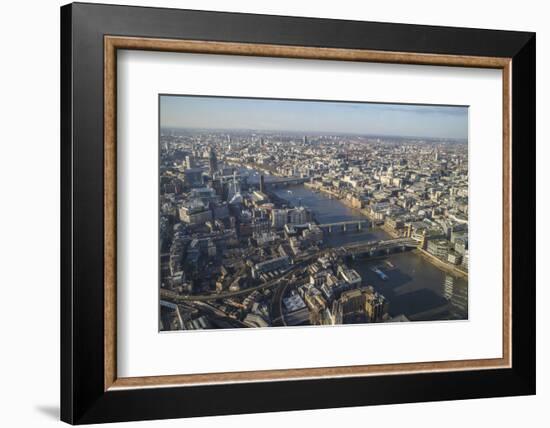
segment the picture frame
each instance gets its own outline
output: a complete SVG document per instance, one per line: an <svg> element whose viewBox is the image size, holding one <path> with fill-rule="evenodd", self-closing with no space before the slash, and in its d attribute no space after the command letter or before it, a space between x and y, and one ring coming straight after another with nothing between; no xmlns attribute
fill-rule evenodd
<svg viewBox="0 0 550 428"><path fill-rule="evenodd" d="M535 33L335 20L73 3L61 9L61 420L76 424L385 404L535 394ZM503 287L502 358L472 360L274 370L122 378L117 376L117 150L117 56L118 50L130 50L381 63L502 69L503 95Z"/></svg>

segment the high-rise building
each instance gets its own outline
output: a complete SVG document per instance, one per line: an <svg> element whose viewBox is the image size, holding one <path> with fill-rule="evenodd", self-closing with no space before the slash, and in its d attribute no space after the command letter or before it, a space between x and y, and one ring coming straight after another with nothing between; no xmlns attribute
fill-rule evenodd
<svg viewBox="0 0 550 428"><path fill-rule="evenodd" d="M387 314L389 305L385 297L378 293L374 291L373 287L367 287L368 292L365 292L365 308L368 318L368 322L377 322L383 320L384 316Z"/></svg>
<svg viewBox="0 0 550 428"><path fill-rule="evenodd" d="M272 227L276 229L279 229L283 227L287 222L287 210L285 209L273 209L271 213L272 221Z"/></svg>
<svg viewBox="0 0 550 428"><path fill-rule="evenodd" d="M218 171L218 163L216 154L213 148L210 149L209 160L209 164L210 174L211 176L216 172Z"/></svg>
<svg viewBox="0 0 550 428"><path fill-rule="evenodd" d="M265 193L265 184L264 177L263 173L260 177L260 192Z"/></svg>
<svg viewBox="0 0 550 428"><path fill-rule="evenodd" d="M300 207L292 209L288 211L289 223L298 225L307 223L308 218L308 214L307 210L303 207L300 206Z"/></svg>
<svg viewBox="0 0 550 428"><path fill-rule="evenodd" d="M374 291L372 287L368 286L343 292L339 300L335 301L333 307L333 311L337 319L335 323L339 324L344 323L369 322L374 322L381 321L388 310L388 301L381 295Z"/></svg>
<svg viewBox="0 0 550 428"><path fill-rule="evenodd" d="M198 187L203 185L202 174L202 170L198 168L189 168L184 171L184 178L185 184L191 187Z"/></svg>
<svg viewBox="0 0 550 428"><path fill-rule="evenodd" d="M190 155L187 155L185 159L185 168L187 169L191 169L196 168L196 164L194 156Z"/></svg>
<svg viewBox="0 0 550 428"><path fill-rule="evenodd" d="M219 178L217 178L213 180L211 185L214 190L219 197L223 196L223 184L221 179Z"/></svg>
<svg viewBox="0 0 550 428"><path fill-rule="evenodd" d="M241 192L240 179L238 181L236 172L234 169L233 173L233 177L231 181L227 182L227 198L230 202L236 197L242 200L242 197L240 193Z"/></svg>

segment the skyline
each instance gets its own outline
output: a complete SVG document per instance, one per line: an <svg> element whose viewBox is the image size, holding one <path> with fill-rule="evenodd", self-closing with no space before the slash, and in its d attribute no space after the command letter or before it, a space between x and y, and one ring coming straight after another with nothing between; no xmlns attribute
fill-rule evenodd
<svg viewBox="0 0 550 428"><path fill-rule="evenodd" d="M445 106L406 104L355 102L223 97L184 95L160 95L160 128L231 130L237 131L247 129L262 131L338 133L402 137L438 138L468 140L468 106Z"/></svg>

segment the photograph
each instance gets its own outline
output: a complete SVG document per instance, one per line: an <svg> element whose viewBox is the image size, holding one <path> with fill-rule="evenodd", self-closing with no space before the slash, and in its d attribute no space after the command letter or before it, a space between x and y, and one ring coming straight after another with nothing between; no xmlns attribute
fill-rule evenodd
<svg viewBox="0 0 550 428"><path fill-rule="evenodd" d="M487 420L500 428L513 428L550 419L550 311L543 308L550 297L550 226L550 131L550 27L544 1L507 2L468 0L446 8L437 0L373 2L344 1L159 0L32 1L3 3L3 66L2 222L2 383L5 397L0 424L8 428L55 428L78 425L129 428L332 428L353 424L410 428L474 427Z"/></svg>
<svg viewBox="0 0 550 428"><path fill-rule="evenodd" d="M425 321L468 321L468 204L469 187L468 160L469 106L383 103L379 102L257 98L171 94L159 94L159 193L158 216L159 238L159 331L314 326Z"/></svg>
<svg viewBox="0 0 550 428"><path fill-rule="evenodd" d="M478 27L403 24L393 20L368 21L155 8L77 4L62 8L62 148L61 154L63 273L61 300L61 419L73 423L96 423L320 409L531 395L536 393L535 278L535 33Z"/></svg>

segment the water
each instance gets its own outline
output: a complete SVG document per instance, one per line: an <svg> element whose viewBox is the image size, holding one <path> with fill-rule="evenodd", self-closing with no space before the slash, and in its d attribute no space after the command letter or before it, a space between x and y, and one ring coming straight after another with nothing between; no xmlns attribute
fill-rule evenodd
<svg viewBox="0 0 550 428"><path fill-rule="evenodd" d="M365 259L352 261L348 264L358 271L366 284L371 285L390 301L389 313L393 316L403 314L412 320L467 319L467 280L451 276L416 254L411 252L393 254L382 259ZM371 269L376 266L388 276L388 280L383 280ZM387 262L391 263L392 267Z"/></svg>
<svg viewBox="0 0 550 428"><path fill-rule="evenodd" d="M382 258L371 259L365 258L349 262L350 267L356 269L361 276L365 285L371 285L390 301L389 311L392 316L403 314L412 320L433 320L468 319L468 284L466 279L450 275L429 262L417 253L409 251L390 255ZM339 201L322 193L318 193L299 185L274 190L275 194L295 206L301 204L314 212L316 220L320 223L330 223L354 220L366 219L358 210L348 207ZM379 229L366 230L331 234L325 242L331 245L340 245L358 241L378 240L391 238L387 233ZM377 267L389 277L384 281L371 269Z"/></svg>
<svg viewBox="0 0 550 428"><path fill-rule="evenodd" d="M344 221L361 220L367 219L359 210L351 208L345 205L337 199L330 197L323 193L315 192L300 185L298 186L291 186L287 188L277 189L273 192L279 197L286 200L295 207L301 204L309 209L313 212L318 223L335 223ZM392 238L387 233L380 229L365 229L360 231L355 231L347 233L333 233L325 237L325 242L330 245L342 245L362 241L386 239Z"/></svg>

